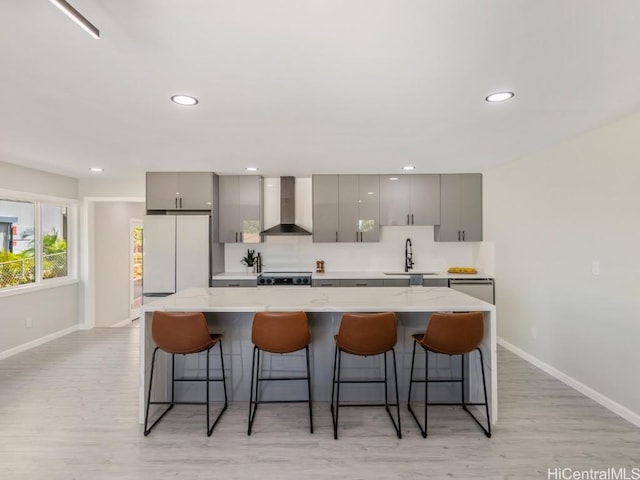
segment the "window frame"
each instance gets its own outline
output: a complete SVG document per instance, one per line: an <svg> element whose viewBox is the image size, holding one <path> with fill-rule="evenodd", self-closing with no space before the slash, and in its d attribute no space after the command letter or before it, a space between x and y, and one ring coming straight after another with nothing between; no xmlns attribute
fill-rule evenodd
<svg viewBox="0 0 640 480"><path fill-rule="evenodd" d="M24 192L17 192L0 188L0 199L9 201L34 203L34 255L36 264L35 271L35 282L27 284L4 287L0 287L0 298L30 292L78 283L78 201L74 199L59 197L32 194ZM63 277L58 277L47 279L42 278L43 270L42 261L43 235L41 222L43 205L65 208L67 209L67 275Z"/></svg>

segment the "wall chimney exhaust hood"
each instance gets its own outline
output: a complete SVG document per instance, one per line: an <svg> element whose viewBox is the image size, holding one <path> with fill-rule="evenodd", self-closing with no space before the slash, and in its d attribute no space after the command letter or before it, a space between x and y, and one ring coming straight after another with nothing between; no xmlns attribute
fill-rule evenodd
<svg viewBox="0 0 640 480"><path fill-rule="evenodd" d="M280 178L281 182L280 189L280 224L270 228L260 233L261 236L292 235L311 235L311 232L295 224L295 177L291 176L284 176Z"/></svg>

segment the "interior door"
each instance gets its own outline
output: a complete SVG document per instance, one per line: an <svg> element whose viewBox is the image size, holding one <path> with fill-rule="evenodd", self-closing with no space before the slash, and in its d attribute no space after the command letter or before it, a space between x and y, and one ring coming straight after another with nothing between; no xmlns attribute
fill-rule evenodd
<svg viewBox="0 0 640 480"><path fill-rule="evenodd" d="M143 267L142 256L142 248L143 224L142 220L131 220L130 237L130 314L129 318L133 319L140 317L140 307L142 304L142 271Z"/></svg>

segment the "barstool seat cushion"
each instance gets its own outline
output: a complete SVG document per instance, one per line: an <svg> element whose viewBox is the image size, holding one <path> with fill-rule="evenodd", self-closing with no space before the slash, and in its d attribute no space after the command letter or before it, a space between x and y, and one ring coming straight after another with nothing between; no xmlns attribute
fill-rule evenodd
<svg viewBox="0 0 640 480"><path fill-rule="evenodd" d="M152 336L153 340L158 347L166 352L174 354L185 354L201 352L215 345L222 335L218 334L210 334L208 330L206 319L203 313L199 312L165 312L157 311L153 313L152 326Z"/></svg>
<svg viewBox="0 0 640 480"><path fill-rule="evenodd" d="M392 311L382 313L343 313L338 333L334 338L337 346L345 352L356 355L363 356L377 355L388 351L396 345L397 339L396 316Z"/></svg>
<svg viewBox="0 0 640 480"><path fill-rule="evenodd" d="M471 352L477 348L482 342L484 335L483 313L479 312L470 312L468 313L435 313L431 315L425 333L413 335L413 338L422 346L433 352L452 355L457 355Z"/></svg>
<svg viewBox="0 0 640 480"><path fill-rule="evenodd" d="M260 349L272 353L290 353L300 350L311 343L311 338L307 317L305 313L301 311L296 312L257 312L254 317L252 327L252 343Z"/></svg>

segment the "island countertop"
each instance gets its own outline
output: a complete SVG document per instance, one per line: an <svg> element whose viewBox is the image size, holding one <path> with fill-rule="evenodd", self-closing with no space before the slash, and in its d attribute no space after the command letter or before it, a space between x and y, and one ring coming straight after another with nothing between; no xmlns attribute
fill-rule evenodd
<svg viewBox="0 0 640 480"><path fill-rule="evenodd" d="M460 292L444 287L386 287L373 290L354 287L345 287L337 289L317 288L302 286L289 286L281 287L265 286L263 287L219 288L200 288L188 289L158 300L143 306L142 310L147 312L157 310L176 311L228 312L289 311L301 310L308 312L376 312L383 311L406 312L482 311L495 313L495 306Z"/></svg>

